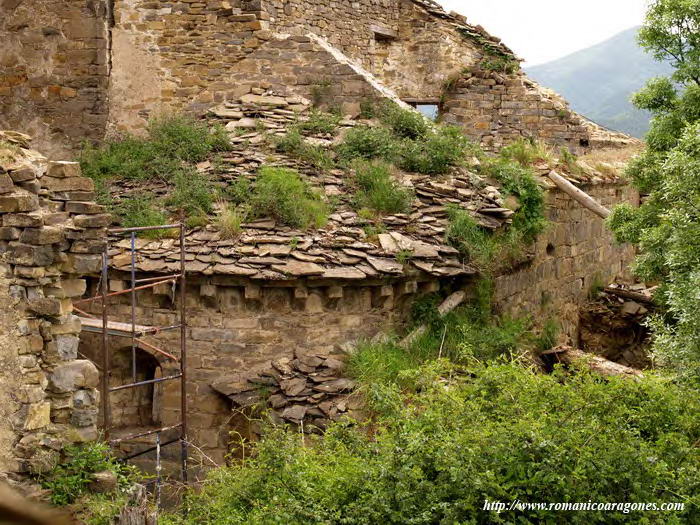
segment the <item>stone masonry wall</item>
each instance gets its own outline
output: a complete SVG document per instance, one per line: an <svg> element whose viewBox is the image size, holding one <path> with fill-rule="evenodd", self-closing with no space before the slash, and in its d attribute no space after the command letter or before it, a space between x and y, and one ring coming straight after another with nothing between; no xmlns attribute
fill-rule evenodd
<svg viewBox="0 0 700 525"><path fill-rule="evenodd" d="M625 274L635 255L633 246L617 244L601 218L582 207L570 197L562 192L552 188L547 195L547 216L550 224L546 232L538 240L535 247L535 257L530 263L512 272L498 277L495 281L496 301L503 311L513 314L530 314L540 325L548 319L559 320L563 336L574 342L578 341L578 307L585 302L592 286L610 283L616 276ZM625 201L635 205L639 203L639 195L632 187L622 184L601 184L581 187L606 208Z"/></svg>
<svg viewBox="0 0 700 525"><path fill-rule="evenodd" d="M268 0L262 3L270 17L270 26L275 32L297 35L311 33L321 36L381 80L403 98L414 99L440 99L443 84L450 76L468 66L474 65L484 56L479 47L459 34L454 26L420 8L412 0L362 0L355 2L338 2L331 0ZM377 38L377 30L385 35Z"/></svg>
<svg viewBox="0 0 700 525"><path fill-rule="evenodd" d="M79 165L67 162L49 162L39 154L27 148L29 137L17 133L0 131L0 318L2 329L0 337L0 359L3 364L3 375L11 380L0 387L4 416L0 422L0 438L4 447L1 468L4 472L23 473L40 471L51 466L66 443L97 439L98 370L90 361L78 359L80 321L72 312L72 298L82 296L87 284L80 276L100 270L102 245L109 216L94 203L93 182L80 176Z"/></svg>
<svg viewBox="0 0 700 525"><path fill-rule="evenodd" d="M274 36L237 64L236 70L230 74L230 79L238 88L227 97L231 102L239 102L236 93L260 92L264 90L282 96L301 96L325 109L337 109L346 114L357 116L360 111L361 100L388 98L403 104L396 94L387 89L375 78L322 39L314 35L305 36ZM260 104L266 103L264 98L257 98ZM270 99L270 106L274 106L274 99Z"/></svg>
<svg viewBox="0 0 700 525"><path fill-rule="evenodd" d="M522 137L540 139L550 144L568 147L573 153L583 153L590 145L590 133L581 117L570 110L564 101L554 95L550 96L537 85L519 73L508 75L474 67L452 81L452 86L446 90L441 106L441 115L443 123L457 125L464 129L465 134L488 150L496 150Z"/></svg>
<svg viewBox="0 0 700 525"><path fill-rule="evenodd" d="M231 437L229 433L233 425L230 402L210 386L233 374L244 374L269 365L270 360L283 357L292 358L295 351L307 350L326 355L333 353L340 346L390 330L405 317L410 304L417 294L438 290L435 282L393 282L344 285L340 282L293 282L283 286L266 286L224 276L198 277L192 275L187 289L188 323L188 374L189 439L218 463L223 463ZM137 323L147 325L167 326L177 322L176 305L172 299L172 288L166 286L138 293ZM160 405L160 420L163 425L175 424L179 419L179 383L171 382L163 386L156 403ZM179 356L179 333L165 332L157 336L146 338L148 342ZM100 350L99 334L83 333L80 351L91 358L98 358ZM129 296L115 298L109 310L113 320L127 320L130 315ZM128 276L123 273L111 275L110 286L113 290L128 288ZM163 375L174 373L178 365L149 350L160 363ZM111 337L110 348L113 353L130 346L130 339Z"/></svg>
<svg viewBox="0 0 700 525"><path fill-rule="evenodd" d="M213 104L223 102L225 95L236 94L238 85L230 79L237 63L271 36L266 18L255 1L245 0L195 2L188 0L169 2L157 2L138 0L116 0L114 5L115 25L112 31L113 46L112 57L113 69L110 84L110 127L112 131L129 130L134 131L144 127L151 115L166 111L187 111L200 114Z"/></svg>
<svg viewBox="0 0 700 525"><path fill-rule="evenodd" d="M98 139L103 137L107 117L106 94L109 71L107 29L105 0L9 0L0 3L0 111L0 129L15 129L31 134L36 140L35 146L48 154L62 156L86 139Z"/></svg>

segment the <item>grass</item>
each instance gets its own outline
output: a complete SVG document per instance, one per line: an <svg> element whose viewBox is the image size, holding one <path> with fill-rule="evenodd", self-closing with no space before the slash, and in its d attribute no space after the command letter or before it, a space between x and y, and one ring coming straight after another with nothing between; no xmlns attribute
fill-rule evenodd
<svg viewBox="0 0 700 525"><path fill-rule="evenodd" d="M393 102L385 102L379 106L378 115L382 123L389 127L397 137L413 140L424 139L431 130L431 124L423 115L416 111L402 108Z"/></svg>
<svg viewBox="0 0 700 525"><path fill-rule="evenodd" d="M553 153L547 144L542 141L537 141L520 139L503 148L500 153L500 157L505 159L512 160L518 163L523 167L530 168L534 163L543 162L552 163L554 159Z"/></svg>
<svg viewBox="0 0 700 525"><path fill-rule="evenodd" d="M544 192L537 182L534 174L529 166L523 164L519 161L511 160L507 154L502 153L498 159L483 159L480 168L483 173L493 178L501 184L501 191L506 197L511 196L517 198L520 206L512 219L513 223L510 228L514 235L520 236L525 244L534 241L537 237L546 228Z"/></svg>
<svg viewBox="0 0 700 525"><path fill-rule="evenodd" d="M395 162L401 169L426 174L435 175L448 173L453 167L461 164L468 153L475 151L474 148L459 128L450 126L441 126L434 132L430 133L420 140L404 140L399 144Z"/></svg>
<svg viewBox="0 0 700 525"><path fill-rule="evenodd" d="M141 196L132 196L125 199L118 205L115 211L122 219L122 225L127 228L138 227L157 226L169 223L168 216L164 210L162 204L151 195L143 195ZM164 237L168 234L168 230L153 230L138 233L140 237L156 239Z"/></svg>
<svg viewBox="0 0 700 525"><path fill-rule="evenodd" d="M211 189L207 180L195 170L194 164L204 160L214 153L229 150L231 146L227 133L222 126L209 127L206 123L181 115L169 115L155 118L149 123L145 137L126 135L106 141L101 146L85 145L79 159L84 175L95 180L100 202L110 204L109 187L113 181L125 180L159 180L167 184L171 192L165 204L172 208L184 210L192 221L210 213L212 209ZM133 205L116 207L117 214L131 226L148 226L156 215L148 210L148 202L138 198Z"/></svg>
<svg viewBox="0 0 700 525"><path fill-rule="evenodd" d="M331 169L335 163L328 151L321 147L308 143L304 138L299 129L292 128L282 137L275 138L275 146L277 150L295 157L311 165L320 170L324 170Z"/></svg>
<svg viewBox="0 0 700 525"><path fill-rule="evenodd" d="M281 223L292 227L304 229L322 227L328 220L329 209L319 193L312 189L300 176L296 171L284 168L262 167L259 171L249 202L252 217L272 217Z"/></svg>
<svg viewBox="0 0 700 525"><path fill-rule="evenodd" d="M378 213L391 214L404 213L410 210L413 194L411 190L404 187L392 177L390 165L380 162L357 161L354 165L356 174L355 178L359 188L354 197L355 209L370 209Z"/></svg>
<svg viewBox="0 0 700 525"><path fill-rule="evenodd" d="M222 239L234 239L240 236L242 229L242 225L245 221L246 213L240 209L232 206L226 202L222 202L220 205L221 209L216 218L216 224L220 232Z"/></svg>
<svg viewBox="0 0 700 525"><path fill-rule="evenodd" d="M344 142L339 146L338 151L340 158L346 161L351 161L355 159L376 159L391 160L395 153L397 146L397 142L394 136L390 130L384 127L366 126L357 126L349 131L345 138Z"/></svg>
<svg viewBox="0 0 700 525"><path fill-rule="evenodd" d="M312 110L309 116L308 120L299 122L293 127L303 134L336 134L339 124L342 119L340 115L324 112L317 110Z"/></svg>
<svg viewBox="0 0 700 525"><path fill-rule="evenodd" d="M176 174L174 181L174 188L167 200L166 204L176 209L181 209L186 212L187 216L198 216L210 214L213 210L213 191L208 179L194 170L183 170Z"/></svg>
<svg viewBox="0 0 700 525"><path fill-rule="evenodd" d="M16 145L4 140L0 140L0 162L10 162L15 161L17 157L21 155L21 148Z"/></svg>

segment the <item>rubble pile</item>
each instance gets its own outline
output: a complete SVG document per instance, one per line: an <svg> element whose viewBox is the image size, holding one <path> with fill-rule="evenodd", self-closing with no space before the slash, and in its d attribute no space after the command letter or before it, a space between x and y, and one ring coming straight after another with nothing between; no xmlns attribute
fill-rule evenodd
<svg viewBox="0 0 700 525"><path fill-rule="evenodd" d="M277 423L304 424L304 432L316 432L324 429L333 421L337 421L346 416L351 416L356 420L362 407L362 401L359 395L351 395L355 388L355 382L342 376L344 364L340 356L306 353L296 351L291 359L284 357L271 361L267 367L244 378L240 377L224 379L212 385L213 389L227 397L232 402L234 409L249 409L253 407L269 407L272 420Z"/></svg>

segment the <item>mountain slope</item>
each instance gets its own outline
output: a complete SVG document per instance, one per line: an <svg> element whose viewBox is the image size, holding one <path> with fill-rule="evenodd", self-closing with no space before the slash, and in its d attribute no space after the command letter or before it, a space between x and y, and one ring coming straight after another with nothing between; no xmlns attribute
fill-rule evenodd
<svg viewBox="0 0 700 525"><path fill-rule="evenodd" d="M631 95L642 87L649 78L671 74L672 69L669 64L657 62L636 43L636 35L639 28L635 27L625 31L604 42L548 63L526 68L527 74L541 84L558 92L570 102L573 109L602 125L640 137L648 130L649 114L633 107L629 100Z"/></svg>

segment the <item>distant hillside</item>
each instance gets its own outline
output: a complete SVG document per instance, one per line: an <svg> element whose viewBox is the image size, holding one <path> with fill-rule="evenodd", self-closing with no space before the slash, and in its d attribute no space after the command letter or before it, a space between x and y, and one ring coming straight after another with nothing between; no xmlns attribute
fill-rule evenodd
<svg viewBox="0 0 700 525"><path fill-rule="evenodd" d="M569 101L573 109L604 126L625 132L641 138L648 130L649 114L635 109L629 101L631 95L645 84L647 79L657 76L668 75L672 70L670 65L656 61L639 47L636 41L636 35L639 28L635 27L619 34L604 42L548 63L526 68L528 75L541 84L555 90Z"/></svg>

